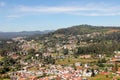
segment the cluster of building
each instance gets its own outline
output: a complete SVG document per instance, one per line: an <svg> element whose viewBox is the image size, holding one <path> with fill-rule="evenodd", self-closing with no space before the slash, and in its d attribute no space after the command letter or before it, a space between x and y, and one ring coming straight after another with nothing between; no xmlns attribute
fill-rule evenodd
<svg viewBox="0 0 120 80"><path fill-rule="evenodd" d="M87 80L86 76L87 77L90 77L94 75L96 75L100 72L99 71L94 69L94 70L90 68L87 64L85 64L83 69L82 65L81 67L79 61L78 63L75 63L76 70L73 66L68 66L54 65L50 65L46 66L49 68L42 67L37 70L35 70L31 71L26 69L22 70L12 73L11 74L11 79L14 80L27 80L25 79L34 80L50 80L54 79L59 80L84 80L82 79Z"/></svg>
<svg viewBox="0 0 120 80"><path fill-rule="evenodd" d="M11 80L28 80L26 79L31 80L55 80L53 79L58 80L88 80L87 77L91 77L95 75L99 74L99 71L96 69L90 66L87 65L89 64L84 64L84 67L78 62L73 65L75 66L71 65L73 66L70 65L68 66L56 65L49 65L49 64L44 67L42 67L38 66L38 70L30 70L26 69L15 72L14 72L10 74ZM20 47L25 51L26 51L32 48L36 50L40 50L38 49L42 48L43 44L39 44L34 41L35 40L27 41L23 40L23 38L16 38L12 40L16 41L20 40L22 44ZM77 44L77 40L76 37L72 36L74 37L70 37L67 43L69 43L61 46L62 45L58 43L57 42L55 46L56 50L61 51L63 51L60 49L68 49L70 54L70 51L73 51L71 50L77 47L76 42ZM113 57L110 61L111 62L115 62L115 64L120 61L120 52L118 51L113 52L115 53L114 59ZM43 54L44 58L46 56L50 56L52 52L54 52L53 48L51 47L47 47L47 52ZM96 33L92 34L88 34L83 36L89 37L93 37L97 35L99 35L99 33ZM81 55L80 58L84 58L86 59L91 58L91 55ZM81 42L81 46L87 45L87 43L85 42ZM103 55L98 55L98 56L100 59L103 58ZM16 55L13 55L13 58L16 58ZM118 70L120 69L116 69L117 72L118 73L120 73L120 72L117 71ZM39 56L37 53L35 56ZM60 57L60 58L62 57L58 56L56 57ZM82 37L81 35L80 37ZM9 41L8 43L10 43ZM65 57L64 55L63 57ZM39 62L38 63L39 65ZM27 65L28 67L28 64Z"/></svg>

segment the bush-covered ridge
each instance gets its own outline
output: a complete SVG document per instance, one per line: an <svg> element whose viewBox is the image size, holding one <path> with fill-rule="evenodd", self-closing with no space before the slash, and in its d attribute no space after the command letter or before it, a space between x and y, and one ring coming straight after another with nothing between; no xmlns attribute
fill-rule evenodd
<svg viewBox="0 0 120 80"><path fill-rule="evenodd" d="M85 25L80 25L76 26L74 26L67 28L59 29L53 33L56 34L61 34L70 35L70 34L74 35L78 35L79 33L79 35L92 33L95 32L106 32L110 30L120 30L120 27L116 27L112 26L114 27L110 26L112 27L101 26L97 26Z"/></svg>

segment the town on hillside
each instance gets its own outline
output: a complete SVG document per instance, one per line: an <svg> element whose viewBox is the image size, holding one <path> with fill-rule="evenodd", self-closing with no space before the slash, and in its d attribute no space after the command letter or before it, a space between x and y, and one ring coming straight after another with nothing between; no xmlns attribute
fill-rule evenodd
<svg viewBox="0 0 120 80"><path fill-rule="evenodd" d="M116 27L99 27L87 25L82 25L78 26L75 26L68 28L56 30L57 31L47 33L47 34L28 36L30 37L18 37L7 39L1 39L0 42L0 80L104 80L120 80L120 28Z"/></svg>

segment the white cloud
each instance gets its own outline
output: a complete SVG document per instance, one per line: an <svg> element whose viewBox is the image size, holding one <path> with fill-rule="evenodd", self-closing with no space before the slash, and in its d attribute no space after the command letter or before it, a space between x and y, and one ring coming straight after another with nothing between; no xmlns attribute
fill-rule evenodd
<svg viewBox="0 0 120 80"><path fill-rule="evenodd" d="M10 15L6 16L6 18L19 18L21 16L19 15Z"/></svg>
<svg viewBox="0 0 120 80"><path fill-rule="evenodd" d="M115 16L120 15L120 13L83 13L85 14L81 13L72 13L70 14L74 15L87 16Z"/></svg>
<svg viewBox="0 0 120 80"><path fill-rule="evenodd" d="M56 6L50 7L44 6L40 7L42 6L38 7L31 7L25 6L21 6L17 9L23 12L54 12L52 13L57 12L72 12L85 11L104 11L107 9L102 8L88 7L83 7L85 6L81 7L67 6Z"/></svg>
<svg viewBox="0 0 120 80"><path fill-rule="evenodd" d="M96 4L92 3L94 4L88 4L80 6L77 5L73 6L21 6L17 7L18 12L30 14L35 13L40 14L44 14L42 13L47 14L51 13L54 14L60 13L67 14L77 15L86 16L113 16L120 15L120 6L112 6L104 4Z"/></svg>
<svg viewBox="0 0 120 80"><path fill-rule="evenodd" d="M0 2L0 6L3 7L5 6L5 2Z"/></svg>

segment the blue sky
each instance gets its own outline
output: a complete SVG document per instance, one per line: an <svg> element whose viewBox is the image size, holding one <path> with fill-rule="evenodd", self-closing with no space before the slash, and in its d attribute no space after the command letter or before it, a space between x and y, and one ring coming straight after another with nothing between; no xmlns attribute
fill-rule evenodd
<svg viewBox="0 0 120 80"><path fill-rule="evenodd" d="M29 31L42 30L40 31L47 30L55 30L60 28L69 27L74 25L87 24L92 25L96 25L115 26L120 26L120 5L120 0L0 0L0 31L9 32L16 31L14 32L21 31Z"/></svg>

